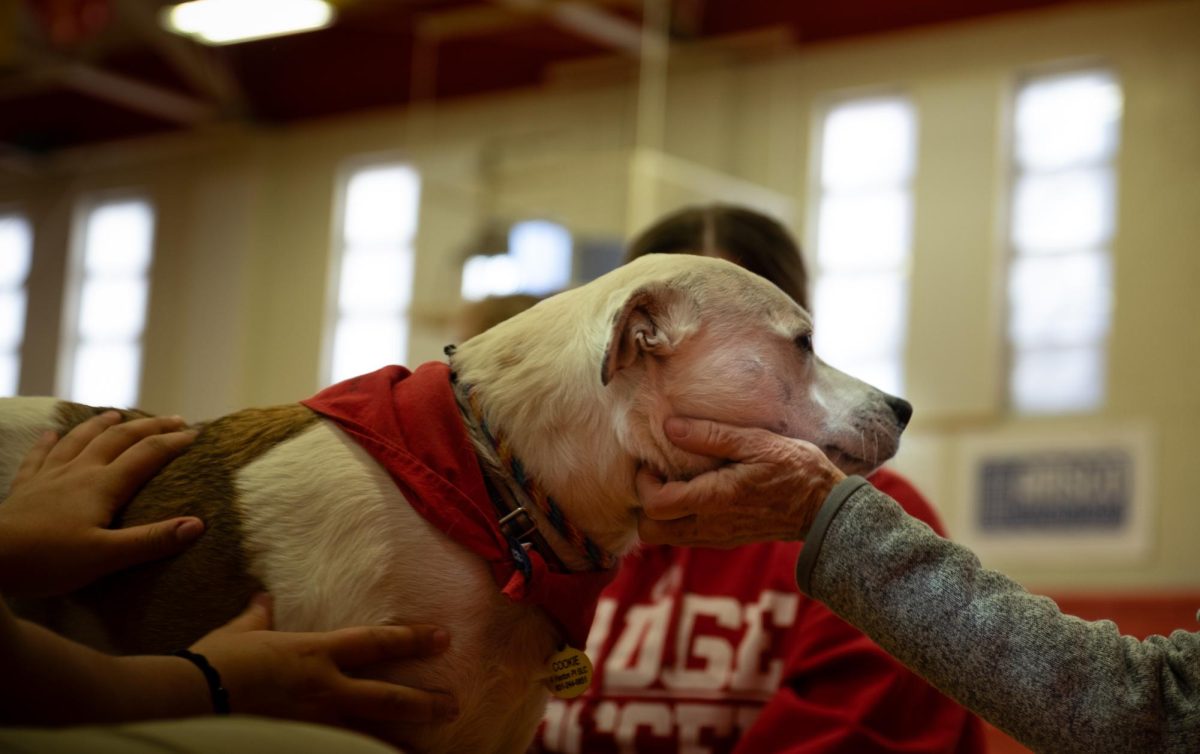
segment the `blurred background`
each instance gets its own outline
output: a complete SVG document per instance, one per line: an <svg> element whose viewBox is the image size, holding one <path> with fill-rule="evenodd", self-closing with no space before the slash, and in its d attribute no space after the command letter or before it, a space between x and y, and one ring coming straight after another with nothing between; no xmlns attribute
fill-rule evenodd
<svg viewBox="0 0 1200 754"><path fill-rule="evenodd" d="M762 0L217 0L179 5L148 0L5 0L0 6L0 391L126 405L202 419L251 405L294 401L337 379L382 365L440 359L465 303L500 294L545 294L587 281L619 264L625 241L668 209L716 201L747 205L780 218L802 241L813 284L818 353L831 363L912 401L917 411L896 464L939 506L953 534L976 547L985 560L1088 617L1115 617L1131 632L1191 628L1200 590L1200 500L1190 474L1200 449L1200 3L1190 0L952 0L805 2Z"/></svg>

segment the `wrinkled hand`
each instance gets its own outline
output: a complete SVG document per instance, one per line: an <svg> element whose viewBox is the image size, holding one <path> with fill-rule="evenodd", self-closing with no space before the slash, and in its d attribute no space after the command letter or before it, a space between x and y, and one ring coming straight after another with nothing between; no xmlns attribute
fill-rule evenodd
<svg viewBox="0 0 1200 754"><path fill-rule="evenodd" d="M241 616L201 639L190 649L205 656L220 675L229 695L231 711L236 714L257 714L354 728L388 739L388 728L375 722L431 722L449 720L457 716L457 705L450 696L371 679L355 678L345 672L373 664L415 659L440 654L450 642L446 632L431 626L376 626L347 628L324 633L292 633L271 631L271 604L268 596L259 594Z"/></svg>
<svg viewBox="0 0 1200 754"><path fill-rule="evenodd" d="M643 514L639 521L639 533L643 542L686 546L731 547L755 541L804 539L829 491L845 476L815 445L760 429L732 426L705 420L670 418L664 426L668 439L684 451L734 461L686 481L665 482L644 468L638 472L637 486Z"/></svg>
<svg viewBox="0 0 1200 754"><path fill-rule="evenodd" d="M116 515L146 481L187 447L195 436L178 417L143 418L122 423L116 411L100 414L76 426L60 440L54 432L46 432L26 455L15 475L8 498L0 504L0 592L14 596L50 596L70 592L112 572L178 553L203 533L204 523L193 516L122 529L109 529Z"/></svg>

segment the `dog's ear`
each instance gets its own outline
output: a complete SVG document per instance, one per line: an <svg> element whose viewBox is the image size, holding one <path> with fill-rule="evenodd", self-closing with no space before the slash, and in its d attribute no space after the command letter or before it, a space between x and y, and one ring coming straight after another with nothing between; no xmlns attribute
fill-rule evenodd
<svg viewBox="0 0 1200 754"><path fill-rule="evenodd" d="M665 285L651 285L637 289L626 300L613 319L613 325L605 352L601 370L602 385L607 386L617 372L632 365L644 354L664 356L669 354L675 349L666 329L666 312L672 293Z"/></svg>

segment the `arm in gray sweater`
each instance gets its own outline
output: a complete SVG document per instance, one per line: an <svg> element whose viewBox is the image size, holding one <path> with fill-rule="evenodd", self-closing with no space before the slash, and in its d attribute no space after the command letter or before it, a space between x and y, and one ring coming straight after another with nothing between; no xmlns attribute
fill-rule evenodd
<svg viewBox="0 0 1200 754"><path fill-rule="evenodd" d="M1087 622L1061 613L1051 599L1032 595L1000 573L984 569L972 552L937 535L859 477L848 477L833 490L813 525L797 566L797 584L938 688L1033 749L1045 752L1200 752L1200 633L1177 630L1168 638L1153 636L1143 641L1122 635L1111 621Z"/></svg>

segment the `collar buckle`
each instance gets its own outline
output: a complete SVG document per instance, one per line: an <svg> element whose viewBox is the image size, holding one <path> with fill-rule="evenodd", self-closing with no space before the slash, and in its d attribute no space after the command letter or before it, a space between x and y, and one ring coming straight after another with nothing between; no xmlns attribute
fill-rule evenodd
<svg viewBox="0 0 1200 754"><path fill-rule="evenodd" d="M499 519L498 523L502 533L508 538L521 542L530 537L537 532L537 525L524 506L519 505Z"/></svg>

